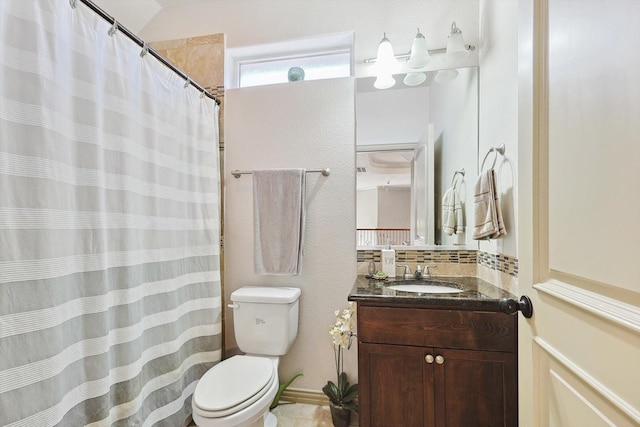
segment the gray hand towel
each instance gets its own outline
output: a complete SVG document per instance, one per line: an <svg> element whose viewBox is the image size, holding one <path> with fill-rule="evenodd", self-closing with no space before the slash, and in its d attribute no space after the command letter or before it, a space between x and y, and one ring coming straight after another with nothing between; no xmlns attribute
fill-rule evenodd
<svg viewBox="0 0 640 427"><path fill-rule="evenodd" d="M256 274L265 275L296 275L301 274L304 231L305 223L305 182L306 174L304 169L273 169L253 171L253 189L254 203L253 207L254 223L254 269Z"/></svg>

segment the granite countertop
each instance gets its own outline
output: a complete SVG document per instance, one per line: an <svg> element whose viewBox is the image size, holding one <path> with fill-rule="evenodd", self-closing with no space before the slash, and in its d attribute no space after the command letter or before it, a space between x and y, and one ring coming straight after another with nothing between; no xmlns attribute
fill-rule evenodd
<svg viewBox="0 0 640 427"><path fill-rule="evenodd" d="M347 300L374 305L395 306L420 306L424 308L469 310L491 311L501 312L500 301L506 298L517 300L514 295L483 280L475 277L458 277L434 276L430 280L438 282L450 282L465 290L459 293L445 294L419 293L394 290L388 287L400 282L408 284L428 284L423 279L407 280L398 277L381 280L370 279L365 276L357 276L353 287Z"/></svg>

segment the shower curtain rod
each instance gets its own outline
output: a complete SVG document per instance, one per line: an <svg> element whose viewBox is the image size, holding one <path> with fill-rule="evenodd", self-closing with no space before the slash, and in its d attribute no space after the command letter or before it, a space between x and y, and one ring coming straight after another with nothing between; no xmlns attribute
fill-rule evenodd
<svg viewBox="0 0 640 427"><path fill-rule="evenodd" d="M220 101L200 85L189 78L190 77L176 67L156 51L150 47L142 40L130 31L127 28L116 22L115 18L108 14L90 0L79 0L84 4L112 25L115 23L117 25L117 29L142 48L147 49L149 53L157 59L164 65L183 78L202 93L215 101L217 105L220 105ZM71 6L75 8L76 0L70 0Z"/></svg>

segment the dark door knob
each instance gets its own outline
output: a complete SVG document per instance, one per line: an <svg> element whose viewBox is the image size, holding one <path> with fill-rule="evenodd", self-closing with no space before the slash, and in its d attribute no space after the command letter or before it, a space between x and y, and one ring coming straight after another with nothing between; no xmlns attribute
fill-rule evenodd
<svg viewBox="0 0 640 427"><path fill-rule="evenodd" d="M513 299L507 298L502 299L499 304L499 307L502 312L509 314L514 314L521 310L524 317L528 318L532 317L533 309L531 301L529 297L523 294L518 302Z"/></svg>

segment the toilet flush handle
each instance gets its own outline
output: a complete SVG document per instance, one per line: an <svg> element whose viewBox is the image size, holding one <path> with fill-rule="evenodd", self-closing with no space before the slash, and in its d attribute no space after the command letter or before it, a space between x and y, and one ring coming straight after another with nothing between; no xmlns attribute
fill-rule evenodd
<svg viewBox="0 0 640 427"><path fill-rule="evenodd" d="M234 303L232 304L228 304L227 306L228 308L237 309L239 308L239 305Z"/></svg>

